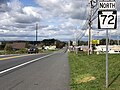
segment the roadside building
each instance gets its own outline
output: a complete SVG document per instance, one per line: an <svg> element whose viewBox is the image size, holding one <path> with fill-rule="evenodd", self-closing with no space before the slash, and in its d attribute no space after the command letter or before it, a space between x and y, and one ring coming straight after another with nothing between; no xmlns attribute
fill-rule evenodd
<svg viewBox="0 0 120 90"><path fill-rule="evenodd" d="M19 43L14 43L13 42L12 47L14 50L18 50L26 48L26 43L21 43L23 42Z"/></svg>
<svg viewBox="0 0 120 90"><path fill-rule="evenodd" d="M108 53L112 53L110 54L114 53L112 54L116 53L120 53L120 46L116 45L109 45L108 48ZM99 53L105 52L104 53L106 52L106 45L99 45L101 46L96 46L96 50L95 51Z"/></svg>
<svg viewBox="0 0 120 90"><path fill-rule="evenodd" d="M56 46L45 46L44 49L47 50L56 50Z"/></svg>
<svg viewBox="0 0 120 90"><path fill-rule="evenodd" d="M9 43L5 45L7 46L4 47L11 46L12 49L14 50L18 50L26 48L26 43L22 42L19 43L15 42L16 43L12 42L14 43L10 44Z"/></svg>

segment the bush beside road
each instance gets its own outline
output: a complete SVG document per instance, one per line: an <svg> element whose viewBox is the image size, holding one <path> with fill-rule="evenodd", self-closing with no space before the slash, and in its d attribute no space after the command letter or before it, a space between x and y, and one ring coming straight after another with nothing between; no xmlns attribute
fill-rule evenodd
<svg viewBox="0 0 120 90"><path fill-rule="evenodd" d="M104 54L102 55L92 55L88 56L88 55L84 53L84 54L82 53L77 55L74 53L69 53L69 61L70 67L71 73L70 71L71 77L71 85L70 83L71 90L116 90L120 90L120 81L119 83L120 79L120 61L119 57L120 58L119 54L111 55L109 55L109 88L107 89L105 87L105 72L106 58L105 60L106 56Z"/></svg>

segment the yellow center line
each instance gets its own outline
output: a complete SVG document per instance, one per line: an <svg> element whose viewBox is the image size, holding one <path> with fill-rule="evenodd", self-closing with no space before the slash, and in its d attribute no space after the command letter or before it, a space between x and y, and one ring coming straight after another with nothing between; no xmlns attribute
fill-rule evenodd
<svg viewBox="0 0 120 90"><path fill-rule="evenodd" d="M4 58L0 58L0 60L4 60L16 58L27 56L33 55L31 54L27 55L29 54L26 55L22 55L18 56L12 56Z"/></svg>

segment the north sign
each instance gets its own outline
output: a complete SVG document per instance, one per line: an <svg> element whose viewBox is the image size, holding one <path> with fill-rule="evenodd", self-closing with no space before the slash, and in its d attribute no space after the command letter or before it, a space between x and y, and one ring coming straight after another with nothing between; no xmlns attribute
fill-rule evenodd
<svg viewBox="0 0 120 90"><path fill-rule="evenodd" d="M116 29L117 27L117 11L115 10L101 10L103 11L98 11L98 29Z"/></svg>
<svg viewBox="0 0 120 90"><path fill-rule="evenodd" d="M100 2L99 3L99 10L115 10L116 8L116 2L114 1L115 2L111 1L105 2L106 1L102 1Z"/></svg>

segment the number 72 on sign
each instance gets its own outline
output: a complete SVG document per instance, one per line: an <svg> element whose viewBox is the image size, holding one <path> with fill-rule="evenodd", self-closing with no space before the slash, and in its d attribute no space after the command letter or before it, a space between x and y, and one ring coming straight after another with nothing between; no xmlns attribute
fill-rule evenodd
<svg viewBox="0 0 120 90"><path fill-rule="evenodd" d="M104 11L100 10L102 11L98 11L98 28L101 29L116 29L117 27L117 11L115 10L102 10Z"/></svg>

